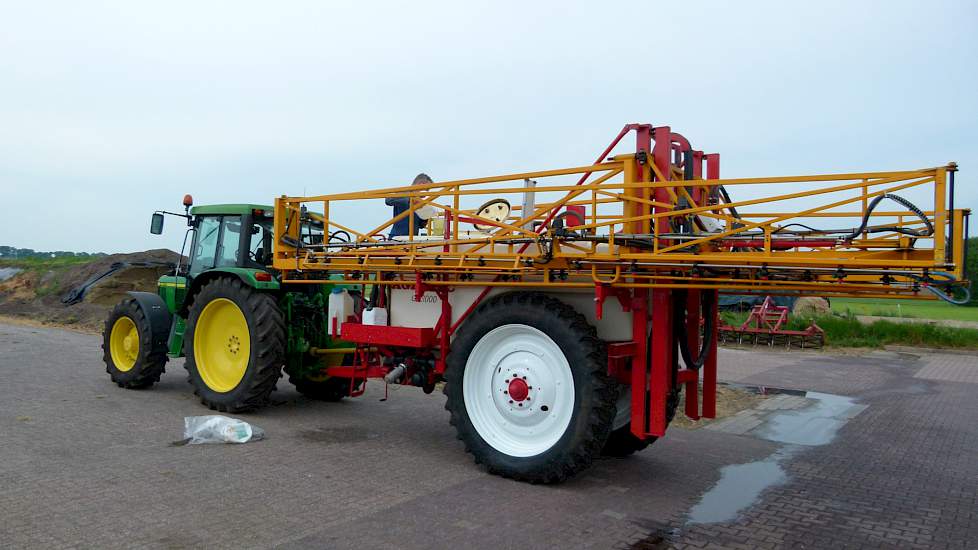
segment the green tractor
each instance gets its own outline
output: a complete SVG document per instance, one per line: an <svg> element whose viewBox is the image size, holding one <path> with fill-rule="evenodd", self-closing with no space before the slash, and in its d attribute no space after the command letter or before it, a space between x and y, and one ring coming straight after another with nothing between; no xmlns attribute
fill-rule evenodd
<svg viewBox="0 0 978 550"><path fill-rule="evenodd" d="M186 218L187 228L183 248L190 242L189 260L158 280L158 293L132 292L111 311L104 325L103 344L105 367L114 382L123 388L146 388L158 382L169 358L184 357L189 380L204 405L223 412L245 412L265 405L284 369L299 392L313 399L336 401L358 391L360 385L348 379L324 375L324 368L340 364L351 349L328 334L326 306L330 292L339 285L328 284L283 286L271 265L273 219L271 206L244 204L193 206L189 195L184 198L185 213L159 211L153 214L150 233L162 234L165 214ZM322 242L322 225L311 218L303 222L303 239Z"/></svg>

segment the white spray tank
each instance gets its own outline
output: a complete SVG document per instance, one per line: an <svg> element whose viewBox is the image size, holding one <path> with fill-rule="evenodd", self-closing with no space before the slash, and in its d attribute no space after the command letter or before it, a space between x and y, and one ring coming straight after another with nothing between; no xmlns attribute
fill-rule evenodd
<svg viewBox="0 0 978 550"><path fill-rule="evenodd" d="M335 337L339 337L341 324L346 322L348 318L354 314L354 302L352 297L345 288L336 287L332 289L328 301L328 325L330 334Z"/></svg>

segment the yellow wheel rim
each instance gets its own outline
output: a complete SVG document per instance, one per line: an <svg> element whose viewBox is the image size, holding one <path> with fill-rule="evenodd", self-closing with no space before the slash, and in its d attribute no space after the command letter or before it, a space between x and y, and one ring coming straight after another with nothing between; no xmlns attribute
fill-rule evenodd
<svg viewBox="0 0 978 550"><path fill-rule="evenodd" d="M233 301L223 298L217 298L208 303L198 317L193 336L194 355L197 371L203 381L211 390L222 393L230 392L240 383L248 367L250 356L250 334L247 322L240 308Z"/></svg>
<svg viewBox="0 0 978 550"><path fill-rule="evenodd" d="M126 372L133 368L138 358L139 352L139 334L134 322L129 316L123 316L118 318L112 327L110 335L110 353L114 366L120 371Z"/></svg>

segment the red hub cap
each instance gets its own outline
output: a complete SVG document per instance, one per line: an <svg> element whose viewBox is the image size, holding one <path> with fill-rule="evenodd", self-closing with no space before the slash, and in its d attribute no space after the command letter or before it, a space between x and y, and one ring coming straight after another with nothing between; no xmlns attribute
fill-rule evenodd
<svg viewBox="0 0 978 550"><path fill-rule="evenodd" d="M525 380L519 378L515 378L509 382L508 392L509 396L515 401L519 402L523 401L527 398L529 390L528 386Z"/></svg>

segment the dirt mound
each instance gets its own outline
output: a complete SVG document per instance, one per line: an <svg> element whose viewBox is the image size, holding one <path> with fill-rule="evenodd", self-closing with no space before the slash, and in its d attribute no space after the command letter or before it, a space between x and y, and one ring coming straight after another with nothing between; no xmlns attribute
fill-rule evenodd
<svg viewBox="0 0 978 550"><path fill-rule="evenodd" d="M75 326L87 330L99 331L108 311L123 298L126 292L131 290L155 292L158 277L173 270L166 265L138 266L123 267L90 286L81 302L71 305L62 304L63 295L111 269L115 263L152 263L175 264L180 255L165 248L129 254L118 254L97 258L90 262L49 269L26 269L0 283L0 315L26 318L37 322Z"/></svg>

